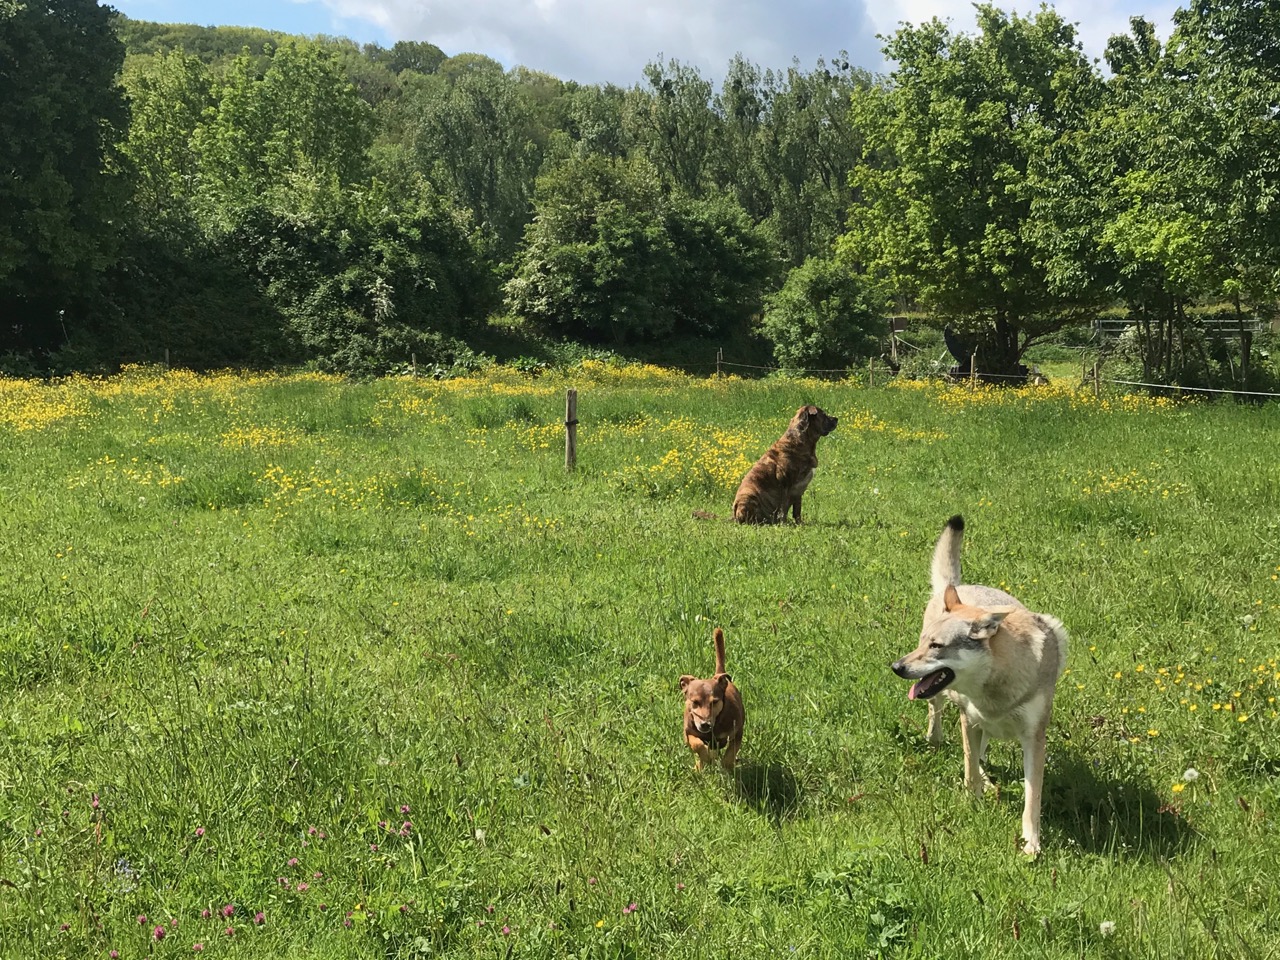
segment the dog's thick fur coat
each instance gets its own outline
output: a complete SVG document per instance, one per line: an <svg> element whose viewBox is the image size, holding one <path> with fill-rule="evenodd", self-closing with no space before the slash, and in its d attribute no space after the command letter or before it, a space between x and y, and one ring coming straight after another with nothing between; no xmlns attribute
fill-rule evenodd
<svg viewBox="0 0 1280 960"><path fill-rule="evenodd" d="M684 735L689 746L696 756L696 768L700 770L706 764L711 762L711 750L721 751L721 763L726 770L732 770L742 742L745 714L741 697L726 669L725 645L723 631L717 627L714 632L715 660L715 672L711 679L700 679L691 675L682 675L679 682L684 694Z"/></svg>
<svg viewBox="0 0 1280 960"><path fill-rule="evenodd" d="M919 646L891 666L901 678L914 680L908 697L929 700L929 741L937 745L942 739L938 693L943 693L960 708L965 764L965 785L980 796L988 782L981 766L989 739L1018 739L1022 745L1025 789L1022 831L1025 852L1034 855L1040 851L1040 812L1046 737L1057 679L1065 669L1068 635L1061 622L1052 616L1032 612L1006 592L985 586L961 584L960 555L964 526L961 516L950 518L936 545L931 568L932 596L926 607Z"/></svg>
<svg viewBox="0 0 1280 960"><path fill-rule="evenodd" d="M748 471L736 492L733 507L733 519L738 523L771 524L785 520L789 510L797 524L801 523L801 499L813 477L818 463L815 450L818 440L836 429L838 418L830 416L815 405L806 405L798 410L784 433Z"/></svg>

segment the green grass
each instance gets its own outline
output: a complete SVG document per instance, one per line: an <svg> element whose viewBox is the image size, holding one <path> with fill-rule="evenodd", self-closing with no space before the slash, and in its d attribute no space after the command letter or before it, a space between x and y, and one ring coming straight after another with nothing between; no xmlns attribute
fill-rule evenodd
<svg viewBox="0 0 1280 960"><path fill-rule="evenodd" d="M0 956L9 957L180 957L316 957L1091 956L1132 958L1275 956L1277 940L1277 625L1280 621L1280 484L1275 407L1093 403L1060 389L1016 394L843 386L809 381L716 382L590 365L575 375L453 383L132 375L108 383L0 384ZM937 530L956 511L969 521L963 570L1063 619L1074 639L1050 731L1042 857L1031 862L1017 852L1022 793L1017 745L994 744L989 764L1000 791L974 803L963 793L956 716L940 751L923 743L925 712L887 665L915 645ZM841 416L805 502L806 526L751 529L692 519L694 508L728 514L734 481L805 401ZM709 673L717 624L749 714L738 776L695 771L680 734L679 675ZM561 437L565 386L580 387L580 467L565 475Z"/></svg>

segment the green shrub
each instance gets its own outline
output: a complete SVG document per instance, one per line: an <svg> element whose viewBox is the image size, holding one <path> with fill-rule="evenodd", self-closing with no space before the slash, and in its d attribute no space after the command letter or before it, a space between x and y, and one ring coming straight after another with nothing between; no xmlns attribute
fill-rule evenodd
<svg viewBox="0 0 1280 960"><path fill-rule="evenodd" d="M866 278L831 259L812 258L790 272L781 290L767 298L759 329L773 345L775 358L783 367L834 368L845 367L881 352L886 326L886 301Z"/></svg>

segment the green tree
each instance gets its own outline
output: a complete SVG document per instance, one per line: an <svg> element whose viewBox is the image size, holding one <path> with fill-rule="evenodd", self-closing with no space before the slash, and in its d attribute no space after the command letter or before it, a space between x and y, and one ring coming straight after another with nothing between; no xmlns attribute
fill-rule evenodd
<svg viewBox="0 0 1280 960"><path fill-rule="evenodd" d="M763 292L773 285L778 269L774 251L766 235L730 195L697 200L675 197L668 202L665 220L674 258L670 284L664 303L672 315L675 331L682 335L712 335L746 330L750 318L759 313Z"/></svg>
<svg viewBox="0 0 1280 960"><path fill-rule="evenodd" d="M712 84L702 77L696 68L672 59L665 63L651 62L643 70L648 89L637 87L628 96L629 109L626 115L628 134L668 184L691 197L701 197L712 185L710 166L719 135L719 121L712 108Z"/></svg>
<svg viewBox="0 0 1280 960"><path fill-rule="evenodd" d="M282 318L286 338L297 353L327 369L360 376L380 374L417 356L421 361L447 363L463 349L457 337L467 334L492 305L492 288L466 225L421 182L416 193L393 198L377 186L346 191L340 205L312 211L281 211L262 206L247 210L230 235L244 266Z"/></svg>
<svg viewBox="0 0 1280 960"><path fill-rule="evenodd" d="M664 199L656 171L645 160L626 161L597 156L571 159L538 179L534 217L517 258L515 274L505 287L509 310L551 332L576 339L622 343L665 335L674 328L674 317L662 307L665 293L670 288L674 255L663 215Z"/></svg>
<svg viewBox="0 0 1280 960"><path fill-rule="evenodd" d="M535 215L517 259L515 276L506 284L507 304L514 313L556 334L595 341L644 342L671 335L687 337L742 329L759 308L762 288L771 280L774 266L770 247L741 208L729 197L696 200L666 194L654 168L643 158L624 160L588 155L569 159L539 179Z"/></svg>
<svg viewBox="0 0 1280 960"><path fill-rule="evenodd" d="M1219 227L1219 286L1211 295L1233 303L1239 320L1243 303L1273 304L1280 289L1280 150L1280 7L1262 0L1198 0L1175 14L1176 28L1171 43L1171 57L1179 76L1193 76L1192 94L1204 129L1206 156L1199 169L1204 178L1199 184L1206 218ZM1247 383L1250 372L1251 336L1240 323L1240 380Z"/></svg>
<svg viewBox="0 0 1280 960"><path fill-rule="evenodd" d="M165 224L182 224L189 219L200 171L200 157L195 144L196 131L213 105L212 84L202 61L179 50L129 61L122 78L130 100L132 117L122 149L133 165L136 176L134 200L138 214L150 230Z"/></svg>
<svg viewBox="0 0 1280 960"><path fill-rule="evenodd" d="M766 75L769 109L755 152L770 194L767 221L791 265L800 265L810 256L827 254L846 226L847 213L855 198L849 174L862 160L862 138L850 115L853 95L871 86L868 74L851 66L844 54L829 63L820 58L813 70L806 72L794 63L784 75Z"/></svg>
<svg viewBox="0 0 1280 960"><path fill-rule="evenodd" d="M347 78L335 53L316 43L288 41L273 52L269 69L259 78L248 55L236 58L217 91L218 105L214 116L197 130L195 138L201 157L201 211L203 222L225 228L236 223L239 211L264 204L282 210L301 210L339 203L342 191L366 179L370 168L368 151L372 138L372 112Z"/></svg>
<svg viewBox="0 0 1280 960"><path fill-rule="evenodd" d="M460 205L471 211L477 225L493 237L499 257L513 251L529 218L534 184L541 161L535 113L512 79L494 61L474 56L446 61L438 75L412 87L405 97L403 127L413 149L418 170Z"/></svg>
<svg viewBox="0 0 1280 960"><path fill-rule="evenodd" d="M900 29L885 45L886 58L896 64L888 86L854 94L854 124L865 133L864 164L856 169L854 183L861 192L843 245L851 257L888 276L897 292L914 296L925 309L980 338L979 361L985 372L1012 373L1023 350L1035 339L1076 316L1081 305L1070 293L1051 290L1036 246L1028 165L1045 144L1082 123L1081 112L1100 80L1077 43L1074 28L1049 8L1025 19L986 5L978 7L978 35L954 34L940 21Z"/></svg>
<svg viewBox="0 0 1280 960"><path fill-rule="evenodd" d="M1035 174L1033 210L1050 286L1123 302L1136 326L1132 349L1141 362L1141 377L1188 384L1212 373L1207 350L1186 310L1197 300L1230 301L1243 322L1243 305L1273 299L1276 273L1276 177L1274 173L1276 88L1254 59L1224 46L1231 31L1212 25L1215 5L1203 4L1196 11L1182 11L1169 48L1162 47L1150 22L1133 17L1130 34L1112 37L1106 53L1112 74L1101 94L1088 104L1087 123L1050 143ZM1248 381L1251 335L1241 321L1239 380ZM1250 34L1255 53L1270 46L1263 36ZM1228 23L1240 12L1234 3Z"/></svg>
<svg viewBox="0 0 1280 960"><path fill-rule="evenodd" d="M7 4L0 8L0 171L0 316L0 350L51 349L71 333L90 302L99 277L116 258L128 187L116 145L124 135L129 111L117 79L125 53L111 26L110 9L92 0L50 0L44 3Z"/></svg>
<svg viewBox="0 0 1280 960"><path fill-rule="evenodd" d="M840 369L881 352L886 325L887 302L870 280L833 259L814 257L790 271L781 289L766 298L764 312L759 325L761 333L773 344L775 358L780 365L791 368Z"/></svg>

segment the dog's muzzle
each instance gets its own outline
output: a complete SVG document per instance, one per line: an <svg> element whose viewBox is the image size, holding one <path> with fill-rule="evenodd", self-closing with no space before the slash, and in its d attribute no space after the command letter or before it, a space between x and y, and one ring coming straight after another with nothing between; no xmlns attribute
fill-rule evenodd
<svg viewBox="0 0 1280 960"><path fill-rule="evenodd" d="M908 693L909 699L929 699L940 693L956 679L955 671L945 667L932 671L920 677L906 664L906 657L891 664L892 671L902 679L915 680Z"/></svg>

